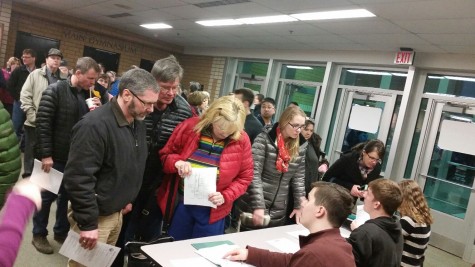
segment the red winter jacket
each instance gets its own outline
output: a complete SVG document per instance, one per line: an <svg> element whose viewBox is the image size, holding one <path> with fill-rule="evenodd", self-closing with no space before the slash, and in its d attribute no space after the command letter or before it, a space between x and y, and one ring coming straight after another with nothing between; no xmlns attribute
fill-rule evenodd
<svg viewBox="0 0 475 267"><path fill-rule="evenodd" d="M223 218L229 214L232 207L233 202L246 191L253 178L253 164L250 141L248 135L242 130L240 140L231 140L224 149L220 157L219 170L219 178L217 184L217 191L224 195L225 203L217 207L216 209L212 208L211 211L209 223L213 223ZM159 152L163 167L164 179L158 191L157 198L158 203L164 215L168 197L170 180L173 179L182 179L177 174L175 163L180 160L185 161L197 150L200 138L200 134L196 133L193 129L200 119L195 116L184 121L176 127L164 148ZM173 202L174 204L179 181L177 180L173 192Z"/></svg>

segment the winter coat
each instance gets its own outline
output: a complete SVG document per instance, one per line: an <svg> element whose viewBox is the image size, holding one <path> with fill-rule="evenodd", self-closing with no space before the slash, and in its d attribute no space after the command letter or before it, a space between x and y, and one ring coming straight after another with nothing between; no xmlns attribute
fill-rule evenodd
<svg viewBox="0 0 475 267"><path fill-rule="evenodd" d="M21 168L21 155L18 143L18 139L13 129L13 125L9 114L0 101L0 208L3 206L6 193L15 183L18 180Z"/></svg>
<svg viewBox="0 0 475 267"><path fill-rule="evenodd" d="M239 212L248 212L252 213L255 209L265 209L265 213L270 215L271 220L269 226L280 226L285 223L288 200L289 188L290 184L292 184L293 195L294 199L294 209L300 208L300 199L305 196L304 176L305 172L305 155L307 144L304 140L300 140L299 155L292 161L289 164L288 172L280 173L276 168L276 162L278 151L277 147L275 143L278 124L277 122L269 132L264 131L257 136L253 143L252 150L254 165L254 175L253 180L247 191L237 202L237 207Z"/></svg>
<svg viewBox="0 0 475 267"><path fill-rule="evenodd" d="M88 92L72 87L70 80L63 80L48 86L48 87L43 93L38 110L36 122L37 130L36 132L38 140L40 159L51 157L56 161L67 162L69 152L71 137L71 131L73 127L89 110L84 99L88 98Z"/></svg>
<svg viewBox="0 0 475 267"><path fill-rule="evenodd" d="M211 210L209 224L213 223L222 219L230 213L234 201L242 195L246 190L252 179L253 164L251 154L251 148L249 138L246 133L242 130L240 140L232 140L228 142L221 153L219 165L219 178L217 182L217 191L223 195L225 202L216 208ZM165 146L160 152L160 156L162 161L164 174L173 174L171 175L166 175L159 189L157 196L158 203L164 215L166 210L166 205L170 191L169 186L171 179L177 179L172 194L176 195L180 177L176 175L177 171L175 163L180 160L186 161L198 148L200 138L200 134L195 132L194 128L201 118L193 117L182 122L175 130Z"/></svg>

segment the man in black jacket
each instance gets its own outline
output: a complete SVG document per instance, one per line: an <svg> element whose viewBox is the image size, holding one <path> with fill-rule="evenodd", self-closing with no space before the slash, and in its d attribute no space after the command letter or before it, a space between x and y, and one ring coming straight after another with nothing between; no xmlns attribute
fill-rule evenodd
<svg viewBox="0 0 475 267"><path fill-rule="evenodd" d="M160 87L159 97L157 102L154 106L154 111L145 118L145 122L147 127L147 142L149 150L141 190L134 204L134 209L130 216L125 236L126 241L135 239L144 240L151 240L160 235L161 231L162 216L157 204L155 193L162 180L161 167L158 151L164 147L176 126L184 120L193 116L190 106L184 98L177 94L183 74L183 69L173 55L156 61L151 72Z"/></svg>
<svg viewBox="0 0 475 267"><path fill-rule="evenodd" d="M38 145L39 145L39 156L42 162L42 168L45 172L49 172L53 168L63 173L68 158L70 143L71 131L73 127L89 110L84 99L88 98L88 89L93 86L100 70L98 64L91 57L84 57L78 59L73 75L67 80L61 80L56 83L49 85L42 95L36 120ZM48 255L54 252L46 237L48 233L47 227L51 204L57 199L56 222L54 228L54 239L60 243L64 242L70 227L67 217L68 197L62 185L58 195L48 191L42 191L42 208L33 218L33 243L37 250Z"/></svg>
<svg viewBox="0 0 475 267"><path fill-rule="evenodd" d="M400 223L391 217L398 208L402 202L402 193L397 183L387 179L378 179L369 183L368 190L364 192L364 210L370 215L370 219L359 227L353 222L351 226L353 230L347 241L352 245L356 264L357 267L397 267L401 266L401 262L403 245L403 238Z"/></svg>
<svg viewBox="0 0 475 267"><path fill-rule="evenodd" d="M64 174L64 186L70 197L72 211L68 215L72 223L70 228L80 234L79 242L84 249L93 249L98 241L113 245L115 244L122 226L122 214L131 210L131 204L136 197L140 188L147 155L146 134L145 126L143 121L147 114L151 113L158 98L159 88L153 76L143 69L133 69L126 72L122 77L119 87L119 95L106 104L85 115L73 128L72 133L69 157ZM77 263L70 260L69 266L81 266Z"/></svg>
<svg viewBox="0 0 475 267"><path fill-rule="evenodd" d="M36 56L36 52L31 49L24 49L22 53L22 60L24 65L17 68L12 72L10 78L7 83L7 89L11 95L14 99L12 117L15 132L20 141L21 138L22 130L25 119L25 115L24 111L20 108L21 106L20 100L19 100L22 87L26 80L29 74L36 68L35 64Z"/></svg>

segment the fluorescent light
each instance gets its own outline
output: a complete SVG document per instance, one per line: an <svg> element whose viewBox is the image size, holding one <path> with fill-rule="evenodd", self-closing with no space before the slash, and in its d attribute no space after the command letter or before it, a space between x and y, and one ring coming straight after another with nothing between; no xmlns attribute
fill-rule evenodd
<svg viewBox="0 0 475 267"><path fill-rule="evenodd" d="M475 78L462 77L456 76L443 76L447 79L454 80L466 81L471 82L475 82Z"/></svg>
<svg viewBox="0 0 475 267"><path fill-rule="evenodd" d="M428 76L429 79L444 79L444 77L442 76Z"/></svg>
<svg viewBox="0 0 475 267"><path fill-rule="evenodd" d="M297 21L297 19L289 16L287 15L278 15L274 16L253 17L237 19L236 20L245 24L258 24L273 23L286 22Z"/></svg>
<svg viewBox="0 0 475 267"><path fill-rule="evenodd" d="M392 73L390 74L394 76L407 77L407 73L401 73L393 72L395 73Z"/></svg>
<svg viewBox="0 0 475 267"><path fill-rule="evenodd" d="M309 70L314 68L307 66L288 65L285 67L295 69L304 69Z"/></svg>
<svg viewBox="0 0 475 267"><path fill-rule="evenodd" d="M197 23L204 26L227 26L238 25L242 25L243 23L233 19L223 19L221 20L212 20L196 21L196 23Z"/></svg>
<svg viewBox="0 0 475 267"><path fill-rule="evenodd" d="M352 18L371 17L375 17L375 15L367 10L365 9L354 9L350 10L328 11L321 12L303 13L296 14L292 14L291 16L300 20L320 20L339 19Z"/></svg>
<svg viewBox="0 0 475 267"><path fill-rule="evenodd" d="M151 24L142 24L139 26L149 29L168 29L173 27L167 24L161 23L153 23Z"/></svg>
<svg viewBox="0 0 475 267"><path fill-rule="evenodd" d="M361 74L376 75L387 75L391 76L391 73L387 72L372 71L358 70L348 70L348 72L357 74Z"/></svg>

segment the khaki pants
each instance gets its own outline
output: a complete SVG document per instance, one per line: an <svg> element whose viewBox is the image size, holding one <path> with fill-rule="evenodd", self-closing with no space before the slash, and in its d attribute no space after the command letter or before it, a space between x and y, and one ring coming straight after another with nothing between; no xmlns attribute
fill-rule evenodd
<svg viewBox="0 0 475 267"><path fill-rule="evenodd" d="M122 224L122 216L121 212L117 212L107 216L99 216L98 220L98 230L99 230L97 242L102 242L111 245L115 245L118 239L120 232ZM77 223L72 216L73 212L70 206L68 212L68 218L70 222L71 228L74 232L80 233L80 229L78 228ZM85 267L85 266L74 261L70 259L68 262L68 267Z"/></svg>

